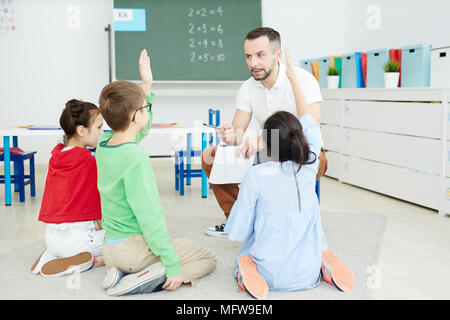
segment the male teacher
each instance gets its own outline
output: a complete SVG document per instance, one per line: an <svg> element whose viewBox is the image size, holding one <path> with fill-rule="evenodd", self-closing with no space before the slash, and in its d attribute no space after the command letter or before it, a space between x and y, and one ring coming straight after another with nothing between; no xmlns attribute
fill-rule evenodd
<svg viewBox="0 0 450 320"><path fill-rule="evenodd" d="M297 115L293 91L286 75L286 66L280 62L282 55L280 34L272 28L260 27L249 32L245 38L244 51L247 64L252 76L242 84L238 92L236 102L236 110L231 124L221 124L217 130L220 140L230 145L239 145L238 153L248 158L256 154L259 162L259 156L263 157L264 141L262 136L246 138L243 142L244 135L253 116L255 117L262 129L265 121L274 113L280 111L287 111ZM294 67L298 79L301 86L307 102L313 111L313 117L320 126L320 104L322 98L317 80L311 73L298 67ZM238 184L211 184L216 198L227 219L232 207L237 198L239 190ZM210 176L217 146L211 146L202 151L202 166L207 176ZM320 178L327 171L327 160L322 148L319 158L319 167L316 179ZM212 236L227 235L224 231L225 223L220 225L205 228L205 233Z"/></svg>

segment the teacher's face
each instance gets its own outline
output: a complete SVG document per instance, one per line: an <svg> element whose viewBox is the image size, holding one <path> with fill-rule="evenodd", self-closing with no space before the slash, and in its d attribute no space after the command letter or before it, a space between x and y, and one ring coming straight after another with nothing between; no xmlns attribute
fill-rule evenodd
<svg viewBox="0 0 450 320"><path fill-rule="evenodd" d="M244 49L247 65L252 75L255 80L260 81L267 79L271 74L274 69L275 65L279 60L281 56L281 49L274 49L269 40L267 36L262 36L258 38L250 40L248 38L245 42Z"/></svg>

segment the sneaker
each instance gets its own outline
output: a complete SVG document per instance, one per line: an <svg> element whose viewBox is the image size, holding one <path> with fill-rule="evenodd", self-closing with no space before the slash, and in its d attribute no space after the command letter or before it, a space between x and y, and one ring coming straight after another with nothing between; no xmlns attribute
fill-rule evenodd
<svg viewBox="0 0 450 320"><path fill-rule="evenodd" d="M269 289L268 290L268 285L264 278L257 272L257 266L251 256L247 255L241 256L238 260L238 284L241 289L247 291L253 298L257 299L261 299L267 297Z"/></svg>
<svg viewBox="0 0 450 320"><path fill-rule="evenodd" d="M324 250L322 254L322 261L321 274L322 280L337 288L338 290L343 291L350 291L354 287L355 283L353 272L341 262L338 258L332 251L328 250Z"/></svg>
<svg viewBox="0 0 450 320"><path fill-rule="evenodd" d="M49 253L48 249L45 249L39 257L34 263L31 268L32 275L33 274L39 274L43 265L52 260L57 259L57 257Z"/></svg>
<svg viewBox="0 0 450 320"><path fill-rule="evenodd" d="M60 276L72 273L76 271L82 272L90 269L93 265L93 255L89 252L84 252L70 257L62 258L57 258L50 261L44 264L41 269L41 274L45 277L53 277Z"/></svg>
<svg viewBox="0 0 450 320"><path fill-rule="evenodd" d="M121 278L119 282L113 287L107 289L106 293L111 296L116 296L138 294L142 294L160 291L163 291L162 287L166 280L165 271L165 266L160 262L151 265L141 271L136 273L128 274Z"/></svg>
<svg viewBox="0 0 450 320"><path fill-rule="evenodd" d="M206 227L205 229L205 233L210 236L226 236L227 234L228 233L224 232L225 223L222 223L224 224L213 226L215 227Z"/></svg>
<svg viewBox="0 0 450 320"><path fill-rule="evenodd" d="M116 267L112 267L108 269L102 284L103 289L107 289L115 286L123 276L127 275Z"/></svg>

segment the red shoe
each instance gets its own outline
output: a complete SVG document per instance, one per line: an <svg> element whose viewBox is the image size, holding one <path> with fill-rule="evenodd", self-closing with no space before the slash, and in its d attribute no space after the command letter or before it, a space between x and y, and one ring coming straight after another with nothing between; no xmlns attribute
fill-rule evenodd
<svg viewBox="0 0 450 320"><path fill-rule="evenodd" d="M328 250L324 250L322 254L322 263L321 272L322 280L326 282L335 287L341 291L350 291L354 287L355 283L354 275L350 269L344 265L332 251Z"/></svg>
<svg viewBox="0 0 450 320"><path fill-rule="evenodd" d="M267 283L263 277L257 272L256 264L250 255L242 256L238 259L238 265L239 269L238 272L238 284L241 289L247 291L253 298L257 299L261 299L267 297L268 293L268 287Z"/></svg>

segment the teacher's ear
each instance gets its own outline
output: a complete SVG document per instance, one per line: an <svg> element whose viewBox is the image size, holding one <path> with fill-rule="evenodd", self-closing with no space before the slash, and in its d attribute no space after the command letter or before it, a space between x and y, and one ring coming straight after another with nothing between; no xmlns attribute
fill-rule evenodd
<svg viewBox="0 0 450 320"><path fill-rule="evenodd" d="M282 50L283 49L280 48L276 49L275 54L276 58L275 58L277 62L280 62L282 57Z"/></svg>

